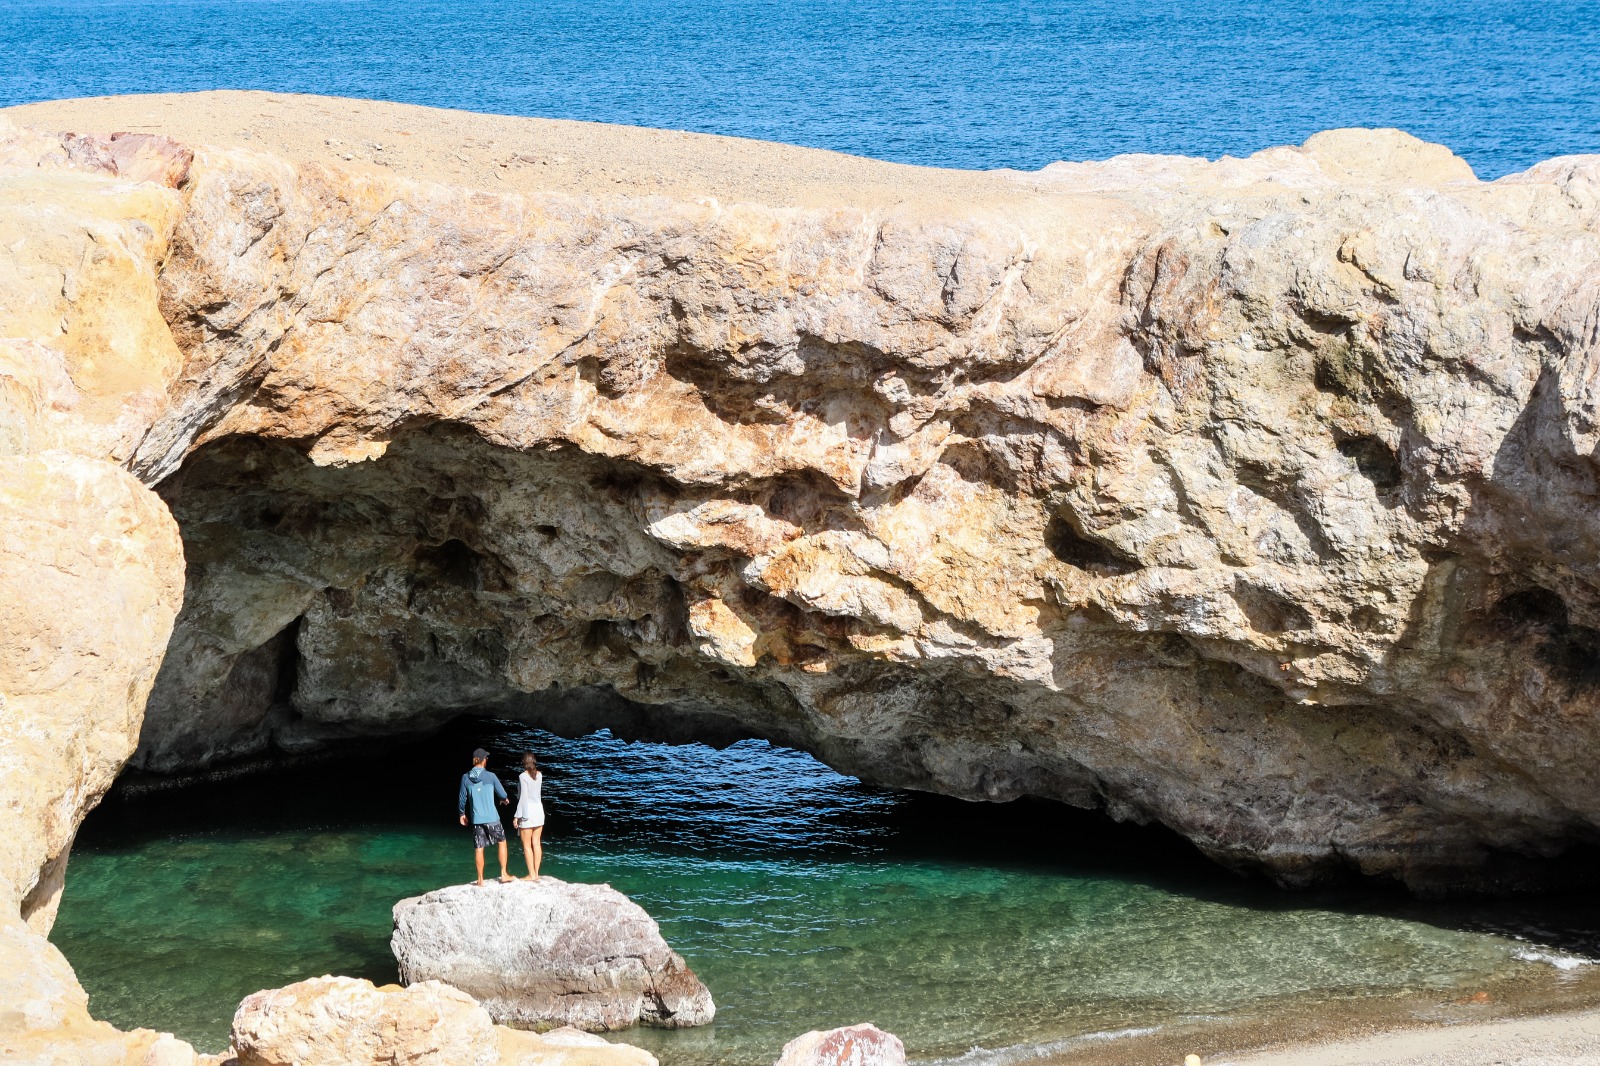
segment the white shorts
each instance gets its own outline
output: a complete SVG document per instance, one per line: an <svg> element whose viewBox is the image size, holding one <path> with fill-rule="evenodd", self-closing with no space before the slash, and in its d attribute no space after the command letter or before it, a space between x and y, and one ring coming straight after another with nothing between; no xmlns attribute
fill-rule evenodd
<svg viewBox="0 0 1600 1066"><path fill-rule="evenodd" d="M542 827L545 823L545 814L541 804L533 809L531 817L525 820L521 819L513 819L517 829L529 829Z"/></svg>

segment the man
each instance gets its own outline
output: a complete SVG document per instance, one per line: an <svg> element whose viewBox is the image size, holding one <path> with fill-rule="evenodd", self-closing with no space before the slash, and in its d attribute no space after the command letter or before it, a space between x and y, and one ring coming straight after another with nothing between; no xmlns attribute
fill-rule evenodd
<svg viewBox="0 0 1600 1066"><path fill-rule="evenodd" d="M468 805L470 800L477 878L476 885L483 886L484 850L491 842L496 843L501 870L500 882L505 883L513 880L508 871L507 860L507 844L499 814L493 809L496 798L502 806L510 804L507 793L497 776L487 771L486 766L489 753L480 747L472 753L472 767L461 779L458 801L461 825L468 825Z"/></svg>

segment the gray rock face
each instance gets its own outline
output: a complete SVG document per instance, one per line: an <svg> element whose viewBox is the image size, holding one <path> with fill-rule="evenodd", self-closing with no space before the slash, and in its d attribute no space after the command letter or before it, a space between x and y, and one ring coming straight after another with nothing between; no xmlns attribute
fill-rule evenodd
<svg viewBox="0 0 1600 1066"><path fill-rule="evenodd" d="M392 944L403 983L439 980L476 998L497 1022L538 1029L567 1025L589 1031L610 1031L638 1024L677 1028L709 1023L716 1012L709 992L662 937L655 921L639 906L608 885L569 884L547 876L537 882L453 886L401 901L395 906Z"/></svg>

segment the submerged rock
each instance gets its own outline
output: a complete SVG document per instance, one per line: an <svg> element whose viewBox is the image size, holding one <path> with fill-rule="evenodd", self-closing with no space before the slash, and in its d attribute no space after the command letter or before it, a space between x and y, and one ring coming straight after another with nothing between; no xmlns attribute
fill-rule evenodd
<svg viewBox="0 0 1600 1066"><path fill-rule="evenodd" d="M539 881L452 886L402 901L395 906L392 946L404 983L440 980L477 998L497 1021L532 1028L566 1025L589 1031L609 1031L640 1024L679 1029L712 1021L715 1010L710 993L662 937L655 921L639 906L608 885L570 884L547 876Z"/></svg>
<svg viewBox="0 0 1600 1066"><path fill-rule="evenodd" d="M655 1058L645 1051L566 1029L543 1035L519 1032L493 1023L488 1013L467 994L438 982L425 982L406 988L343 977L323 977L253 994L242 1002L234 1018L231 1051L217 1061L236 1066L657 1066Z"/></svg>
<svg viewBox="0 0 1600 1066"><path fill-rule="evenodd" d="M898 1037L879 1029L870 1022L823 1031L811 1031L796 1038L785 1045L776 1066L905 1066L906 1060L904 1045Z"/></svg>
<svg viewBox="0 0 1600 1066"><path fill-rule="evenodd" d="M655 1056L644 1050L631 1045L613 1042L571 1027L565 1027L541 1033L513 1029L502 1025L497 1027L500 1035L501 1066L658 1066Z"/></svg>

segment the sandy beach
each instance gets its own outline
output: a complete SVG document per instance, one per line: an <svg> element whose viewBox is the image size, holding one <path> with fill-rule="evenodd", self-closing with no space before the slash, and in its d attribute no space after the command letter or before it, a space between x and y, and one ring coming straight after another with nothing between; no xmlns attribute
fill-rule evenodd
<svg viewBox="0 0 1600 1066"><path fill-rule="evenodd" d="M1192 1053L1206 1066L1600 1066L1600 976L1586 966L1577 971L1532 973L1467 994L1418 991L1397 997L1289 997L1272 1010L1250 1016L1203 1018L1142 1034L1077 1041L1041 1058L1050 1066L1178 1066Z"/></svg>
<svg viewBox="0 0 1600 1066"><path fill-rule="evenodd" d="M1600 1063L1600 1011L1591 1011L1512 1020L1392 1032L1207 1060L1213 1066L1446 1066L1571 1066Z"/></svg>

